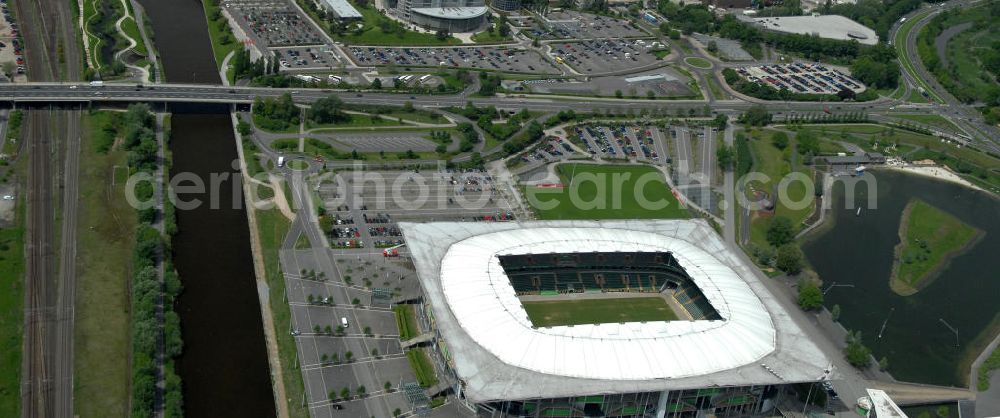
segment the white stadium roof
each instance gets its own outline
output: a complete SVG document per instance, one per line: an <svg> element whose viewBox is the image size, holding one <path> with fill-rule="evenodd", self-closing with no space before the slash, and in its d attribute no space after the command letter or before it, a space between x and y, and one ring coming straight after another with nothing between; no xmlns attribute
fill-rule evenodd
<svg viewBox="0 0 1000 418"><path fill-rule="evenodd" d="M400 223L438 329L460 379L464 382L466 396L475 401L551 397L788 382L817 380L828 362L815 345L808 340L752 274L703 221L656 220L652 221L556 221L517 223ZM597 252L671 252L723 319L709 320L586 325L533 328L496 256L500 254Z"/></svg>

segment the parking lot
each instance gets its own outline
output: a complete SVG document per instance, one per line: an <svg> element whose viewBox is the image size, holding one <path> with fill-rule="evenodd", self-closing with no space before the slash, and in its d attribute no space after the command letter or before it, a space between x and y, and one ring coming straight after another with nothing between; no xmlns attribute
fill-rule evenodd
<svg viewBox="0 0 1000 418"><path fill-rule="evenodd" d="M545 74L561 74L560 70L553 64L547 61L535 51L502 47L485 47L478 47L396 48L390 47L350 47L349 52L356 63L363 66L382 65L446 67L468 68L506 72Z"/></svg>
<svg viewBox="0 0 1000 418"><path fill-rule="evenodd" d="M334 132L332 138L332 142L335 147L344 152L355 150L359 152L404 152L408 151L421 152L434 151L438 144L426 138L429 132L423 131L376 131L378 132L365 133L361 132L357 133L341 134Z"/></svg>
<svg viewBox="0 0 1000 418"><path fill-rule="evenodd" d="M516 166L517 173L525 173L550 163L562 161L572 158L578 158L584 155L576 151L566 139L557 137L549 137L529 149L517 155L513 161L513 166Z"/></svg>
<svg viewBox="0 0 1000 418"><path fill-rule="evenodd" d="M540 22L536 27L529 32L534 36L544 40L559 39L570 39L627 38L647 37L651 35L627 20L572 11L550 12L546 17L547 21Z"/></svg>
<svg viewBox="0 0 1000 418"><path fill-rule="evenodd" d="M287 69L331 69L340 65L341 59L340 55L330 47L326 46L309 46L307 47L299 47L271 48L271 52L275 54L275 58L279 60L281 67Z"/></svg>
<svg viewBox="0 0 1000 418"><path fill-rule="evenodd" d="M0 20L0 63L11 63L13 66L13 73L9 75L16 81L25 81L25 60L23 54L22 46L17 23L11 13L9 5L7 2L0 3L4 19Z"/></svg>
<svg viewBox="0 0 1000 418"><path fill-rule="evenodd" d="M334 256L329 248L303 250L282 250L281 257L286 283L286 293L291 312L291 333L296 337L298 358L303 376L310 415L316 417L355 416L392 416L393 410L410 411L413 407L401 387L415 384L416 378L404 354L394 314L391 308L393 298L411 299L420 293L419 284L412 270L397 259L361 256Z"/></svg>
<svg viewBox="0 0 1000 418"><path fill-rule="evenodd" d="M656 56L651 52L664 46L657 41L609 39L551 44L552 54L572 67L579 72L587 74L593 74L613 72L627 70L650 65L657 63Z"/></svg>
<svg viewBox="0 0 1000 418"><path fill-rule="evenodd" d="M779 89L787 89L797 93L820 94L836 94L845 89L861 94L866 88L862 83L835 69L828 68L820 64L798 63L781 65L770 65L736 68L737 73L749 81Z"/></svg>
<svg viewBox="0 0 1000 418"><path fill-rule="evenodd" d="M399 235L395 233L396 221L496 221L513 220L515 215L504 191L495 184L492 176L480 170L419 171L346 172L339 173L330 181L326 181L319 187L318 192L328 213L350 218L357 225L359 234L355 239L361 240L367 248L377 247L375 240L396 240ZM381 218L388 222L374 222L370 220ZM387 229L370 231L370 227Z"/></svg>
<svg viewBox="0 0 1000 418"><path fill-rule="evenodd" d="M661 164L667 162L666 143L658 127L652 126L640 126L620 124L608 126L598 126L594 125L578 126L574 128L575 137L585 150L593 156L600 158L623 159Z"/></svg>
<svg viewBox="0 0 1000 418"><path fill-rule="evenodd" d="M319 45L324 43L323 36L307 17L303 15L286 0L227 0L223 5L246 34L251 37L256 44L263 48L286 46Z"/></svg>

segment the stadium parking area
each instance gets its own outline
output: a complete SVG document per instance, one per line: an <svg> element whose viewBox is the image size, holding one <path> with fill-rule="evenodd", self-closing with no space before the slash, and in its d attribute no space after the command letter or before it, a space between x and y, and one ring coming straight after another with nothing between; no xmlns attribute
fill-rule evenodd
<svg viewBox="0 0 1000 418"><path fill-rule="evenodd" d="M287 0L229 0L223 5L243 31L250 36L257 45L263 48L286 46L317 45L324 43L323 36L312 23Z"/></svg>
<svg viewBox="0 0 1000 418"><path fill-rule="evenodd" d="M271 52L275 53L275 58L279 60L281 67L285 69L328 69L339 66L341 58L333 49L327 46L310 46L308 47L271 48Z"/></svg>
<svg viewBox="0 0 1000 418"><path fill-rule="evenodd" d="M779 89L787 89L796 93L819 94L835 94L846 89L858 94L866 90L864 84L839 71L820 64L800 63L779 65L766 65L737 68L736 70L739 75L749 81Z"/></svg>
<svg viewBox="0 0 1000 418"><path fill-rule="evenodd" d="M542 22L529 32L533 35L543 40L556 39L586 39L609 38L630 38L647 37L651 35L633 23L627 20L572 11L559 11L550 13L546 17L547 21Z"/></svg>
<svg viewBox="0 0 1000 418"><path fill-rule="evenodd" d="M385 65L466 68L505 72L549 74L561 74L560 70L534 51L499 46L495 47L350 47L349 52L355 62L360 66Z"/></svg>
<svg viewBox="0 0 1000 418"><path fill-rule="evenodd" d="M650 162L656 164L665 162L666 145L658 127L629 126L625 125L616 125L614 126L578 126L574 128L575 134L588 152L593 156L604 158L621 159L627 158L636 161Z"/></svg>
<svg viewBox="0 0 1000 418"><path fill-rule="evenodd" d="M651 51L665 47L662 43L656 41L609 39L602 40L590 40L578 42L556 43L551 44L552 54L558 57L579 72L587 74L595 74L628 70L650 65L657 63L657 57Z"/></svg>

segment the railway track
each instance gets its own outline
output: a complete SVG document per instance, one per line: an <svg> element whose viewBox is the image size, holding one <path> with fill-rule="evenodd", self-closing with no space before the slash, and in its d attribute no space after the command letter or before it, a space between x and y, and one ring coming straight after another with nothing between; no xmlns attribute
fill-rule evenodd
<svg viewBox="0 0 1000 418"><path fill-rule="evenodd" d="M27 224L24 333L21 398L23 417L73 417L73 309L75 297L75 238L80 119L79 111L66 112L58 109L30 109L25 113L24 140L29 160L27 196L28 205ZM72 3L62 0L16 0L13 5L21 23L28 77L32 81L76 80L80 78L82 61L75 37ZM59 211L62 215L61 247L56 240L56 205L61 202ZM56 191L63 185L61 200Z"/></svg>

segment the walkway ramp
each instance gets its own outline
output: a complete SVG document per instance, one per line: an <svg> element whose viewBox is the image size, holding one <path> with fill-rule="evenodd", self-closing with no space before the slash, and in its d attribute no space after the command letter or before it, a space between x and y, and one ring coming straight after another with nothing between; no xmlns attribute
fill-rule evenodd
<svg viewBox="0 0 1000 418"><path fill-rule="evenodd" d="M401 342L401 347L405 350L418 345L429 342L434 338L434 333L426 332L408 340Z"/></svg>

